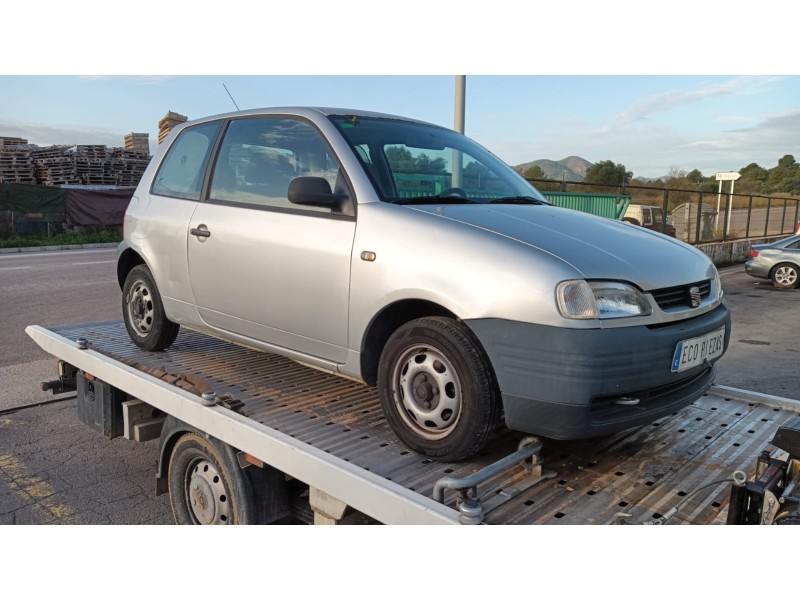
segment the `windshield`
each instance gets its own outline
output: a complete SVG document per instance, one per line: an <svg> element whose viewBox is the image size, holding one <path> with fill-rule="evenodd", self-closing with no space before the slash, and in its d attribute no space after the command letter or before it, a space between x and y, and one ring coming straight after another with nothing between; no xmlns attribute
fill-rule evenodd
<svg viewBox="0 0 800 600"><path fill-rule="evenodd" d="M356 153L380 197L385 202L408 204L425 203L515 203L546 204L544 197L511 168L488 151L465 136L444 128L394 119L343 115L329 117Z"/></svg>

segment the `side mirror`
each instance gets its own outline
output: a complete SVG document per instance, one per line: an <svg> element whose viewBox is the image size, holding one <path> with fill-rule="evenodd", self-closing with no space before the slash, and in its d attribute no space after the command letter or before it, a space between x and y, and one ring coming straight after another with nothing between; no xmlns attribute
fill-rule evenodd
<svg viewBox="0 0 800 600"><path fill-rule="evenodd" d="M288 198L290 202L295 204L328 208L336 211L340 211L344 197L333 193L329 183L326 179L319 177L304 176L294 178L290 183L288 190Z"/></svg>

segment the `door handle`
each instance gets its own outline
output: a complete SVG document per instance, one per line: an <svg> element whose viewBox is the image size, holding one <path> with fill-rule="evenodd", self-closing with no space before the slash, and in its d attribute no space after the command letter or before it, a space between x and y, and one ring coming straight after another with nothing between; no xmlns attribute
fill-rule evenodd
<svg viewBox="0 0 800 600"><path fill-rule="evenodd" d="M200 225L201 228L191 228L190 231L191 235L193 235L199 238L204 237L206 238L211 236L210 232L204 225Z"/></svg>

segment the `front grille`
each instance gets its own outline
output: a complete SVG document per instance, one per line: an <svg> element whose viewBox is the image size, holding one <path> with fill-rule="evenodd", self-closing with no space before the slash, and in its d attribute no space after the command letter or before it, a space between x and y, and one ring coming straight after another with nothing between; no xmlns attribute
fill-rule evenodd
<svg viewBox="0 0 800 600"><path fill-rule="evenodd" d="M698 282L657 290L651 292L659 307L663 310L667 310L673 308L691 307L690 296L690 288L695 286L699 288L702 301L705 301L709 297L711 290L711 284L710 280Z"/></svg>

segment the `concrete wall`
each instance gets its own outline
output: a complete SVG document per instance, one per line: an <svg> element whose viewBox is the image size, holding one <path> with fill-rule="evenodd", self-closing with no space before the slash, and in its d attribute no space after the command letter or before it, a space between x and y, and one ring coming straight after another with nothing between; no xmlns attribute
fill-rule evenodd
<svg viewBox="0 0 800 600"><path fill-rule="evenodd" d="M787 237L786 235L763 238L754 238L725 242L721 242L702 244L698 244L696 247L708 255L714 263L718 267L745 262L748 257L750 248L752 244L756 244L769 243Z"/></svg>

